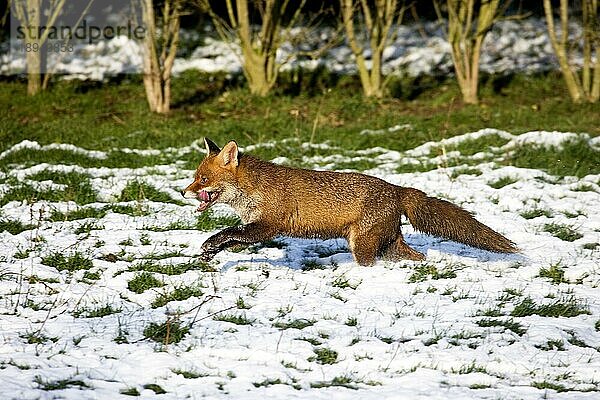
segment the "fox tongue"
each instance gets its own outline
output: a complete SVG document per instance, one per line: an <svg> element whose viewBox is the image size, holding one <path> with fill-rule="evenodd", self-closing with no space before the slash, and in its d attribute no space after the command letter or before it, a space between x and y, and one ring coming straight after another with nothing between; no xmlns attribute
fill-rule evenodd
<svg viewBox="0 0 600 400"><path fill-rule="evenodd" d="M199 199L205 202L210 202L210 193L205 190L201 190L198 195Z"/></svg>
<svg viewBox="0 0 600 400"><path fill-rule="evenodd" d="M198 206L196 211L201 212L208 208L209 205L211 200L211 193L206 191L207 190L203 190L198 193L198 198L200 202L199 206Z"/></svg>

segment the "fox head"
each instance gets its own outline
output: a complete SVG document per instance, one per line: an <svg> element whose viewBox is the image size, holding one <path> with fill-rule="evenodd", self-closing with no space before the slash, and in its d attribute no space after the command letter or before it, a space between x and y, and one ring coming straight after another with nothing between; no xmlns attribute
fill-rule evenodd
<svg viewBox="0 0 600 400"><path fill-rule="evenodd" d="M197 199L200 203L196 211L204 211L217 202L228 202L239 191L236 177L239 160L239 151L236 141L230 141L221 149L213 142L209 138L204 138L205 145L207 154L196 170L193 182L181 192L184 198Z"/></svg>

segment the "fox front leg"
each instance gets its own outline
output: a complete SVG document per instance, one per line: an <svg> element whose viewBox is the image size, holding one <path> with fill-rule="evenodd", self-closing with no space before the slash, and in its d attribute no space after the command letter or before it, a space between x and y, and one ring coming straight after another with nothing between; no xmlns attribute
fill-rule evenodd
<svg viewBox="0 0 600 400"><path fill-rule="evenodd" d="M208 238L203 244L200 259L205 262L210 261L217 253L226 248L240 244L251 244L271 239L275 236L275 232L264 225L256 223L251 223L246 225L227 228Z"/></svg>

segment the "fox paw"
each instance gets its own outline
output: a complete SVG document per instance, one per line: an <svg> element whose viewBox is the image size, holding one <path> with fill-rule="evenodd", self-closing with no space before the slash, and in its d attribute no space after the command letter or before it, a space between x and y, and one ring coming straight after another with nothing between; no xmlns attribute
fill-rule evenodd
<svg viewBox="0 0 600 400"><path fill-rule="evenodd" d="M213 259L217 252L208 251L204 250L198 257L201 262L209 263L207 262L209 262Z"/></svg>

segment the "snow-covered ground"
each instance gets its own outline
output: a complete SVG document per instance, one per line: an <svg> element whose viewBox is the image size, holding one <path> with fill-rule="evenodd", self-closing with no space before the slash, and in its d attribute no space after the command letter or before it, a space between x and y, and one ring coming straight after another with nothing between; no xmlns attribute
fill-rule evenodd
<svg viewBox="0 0 600 400"><path fill-rule="evenodd" d="M371 268L356 266L343 240L306 240L286 238L237 252L223 251L211 265L215 270L180 268L197 255L204 240L214 232L179 229L195 222L194 204L179 205L166 202L117 203L146 211L145 215L134 216L109 211L102 218L51 222L50 213L78 209L74 202L10 202L2 207L0 216L34 226L16 235L0 232L0 399L116 399L138 394L143 398L338 399L597 399L600 386L600 175L557 178L538 170L501 166L492 159L522 143L560 146L566 139L581 138L597 149L600 143L578 133L532 132L520 136L489 129L422 146L402 153L379 148L346 154L346 158L374 160L378 166L366 172L400 185L416 187L436 196L446 198L474 212L478 219L512 239L523 250L521 255L498 255L417 233L405 225L407 242L428 256L426 262L378 262ZM0 193L5 193L18 182L32 184L42 190L60 190L60 184L27 179L42 170L87 172L100 200L84 207L100 208L117 199L128 181L141 180L177 199L178 191L189 183L193 173L174 164L136 169L38 164L32 167L17 166L1 179ZM487 135L497 135L507 140L503 148L463 157L468 164L445 169L443 160L430 151ZM41 262L50 254L72 255L77 252L93 261L87 270L60 271ZM173 332L166 346L146 338L144 331L152 323L190 327L178 343ZM163 286L135 293L127 287L147 261L160 265L150 272ZM429 161L443 166L424 173L396 173L399 164ZM581 236L571 242L544 231L547 224L569 226ZM192 297L158 306L154 301L177 289L194 291ZM35 142L25 142L1 154L0 159L15 151L45 151ZM325 168L338 162L336 158L311 157L304 161ZM63 145L64 149L102 160L107 154ZM513 182L497 189L489 185L507 176ZM371 136L407 128L401 125L382 131L364 131ZM195 151L195 145L167 151L171 154ZM229 214L229 209L217 207L216 214Z"/></svg>
<svg viewBox="0 0 600 400"><path fill-rule="evenodd" d="M536 72L557 69L557 63L548 36L544 20L537 18L499 21L485 39L481 61L481 70L490 73ZM438 22L428 22L420 24L398 26L396 38L384 50L383 73L408 74L412 76L446 74L453 71L449 45L445 38L443 26ZM119 73L136 73L141 71L141 49L137 42L123 36L93 45L76 46L73 53L61 53L60 58L49 62L48 66L54 66L53 71L59 74L66 74L68 78L99 79ZM305 51L318 48L320 44L328 43L337 33L329 29L308 35L308 40L296 45L285 42L278 53L279 60L285 63L283 70L300 66L310 69L322 64L332 71L344 73L354 72L356 69L350 49L345 43L338 44L316 59L297 59L298 49ZM197 47L190 56L177 58L172 72L177 74L190 69L212 72L223 71L234 73L241 71L239 45L229 44L213 39L208 33L202 46ZM17 50L0 56L0 74L22 73L25 68L25 60ZM183 32L184 40L197 41L198 32ZM573 38L580 37L581 27L574 24L569 29ZM582 57L576 53L574 63Z"/></svg>

